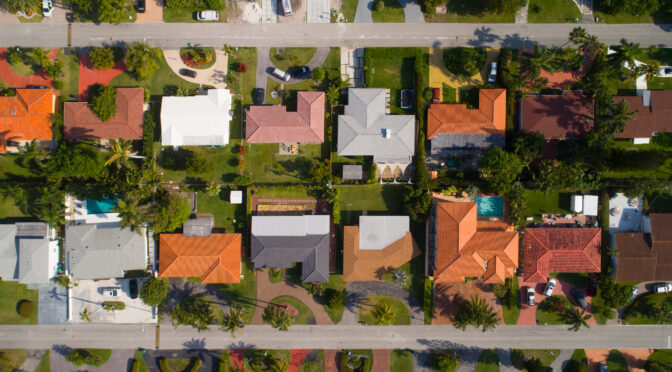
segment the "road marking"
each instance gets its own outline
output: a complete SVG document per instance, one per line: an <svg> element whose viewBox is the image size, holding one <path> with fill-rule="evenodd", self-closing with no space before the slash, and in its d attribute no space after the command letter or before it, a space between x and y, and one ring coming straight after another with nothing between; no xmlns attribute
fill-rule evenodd
<svg viewBox="0 0 672 372"><path fill-rule="evenodd" d="M666 348L670 349L671 347L671 336L668 335L668 347Z"/></svg>

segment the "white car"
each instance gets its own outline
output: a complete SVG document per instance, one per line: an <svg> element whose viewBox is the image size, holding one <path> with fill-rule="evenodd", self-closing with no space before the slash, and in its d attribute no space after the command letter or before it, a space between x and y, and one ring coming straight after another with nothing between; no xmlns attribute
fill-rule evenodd
<svg viewBox="0 0 672 372"><path fill-rule="evenodd" d="M672 291L672 284L666 283L660 283L662 284L657 284L653 286L653 292L656 293L666 293Z"/></svg>
<svg viewBox="0 0 672 372"><path fill-rule="evenodd" d="M43 0L42 3L42 9L43 17L47 18L52 17L53 13L53 5L52 0Z"/></svg>
<svg viewBox="0 0 672 372"><path fill-rule="evenodd" d="M658 74L659 77L672 77L672 66L660 66Z"/></svg>
<svg viewBox="0 0 672 372"><path fill-rule="evenodd" d="M553 295L552 294L556 285L556 280L552 278L550 278L544 290L544 295L547 296Z"/></svg>
<svg viewBox="0 0 672 372"><path fill-rule="evenodd" d="M118 295L118 288L104 288L102 292L103 296L113 297L117 297Z"/></svg>
<svg viewBox="0 0 672 372"><path fill-rule="evenodd" d="M213 10L203 10L205 11L201 11L197 12L197 20L200 21L219 21L219 14L217 11Z"/></svg>
<svg viewBox="0 0 672 372"><path fill-rule="evenodd" d="M496 82L497 72L497 62L492 62L490 68L490 72L488 76L488 82L490 83L494 83Z"/></svg>

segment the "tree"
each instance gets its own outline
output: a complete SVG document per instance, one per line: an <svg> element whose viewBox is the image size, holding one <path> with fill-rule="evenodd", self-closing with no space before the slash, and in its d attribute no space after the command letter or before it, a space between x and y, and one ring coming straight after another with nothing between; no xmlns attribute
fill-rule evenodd
<svg viewBox="0 0 672 372"><path fill-rule="evenodd" d="M314 164L311 168L309 173L311 181L317 185L324 186L332 181L331 167L330 162L328 159L323 162L318 162Z"/></svg>
<svg viewBox="0 0 672 372"><path fill-rule="evenodd" d="M549 71L552 69L553 55L550 49L542 48L537 44L535 44L533 53L525 52L523 53L522 64L520 70L526 81L532 81L536 80L540 77L541 69Z"/></svg>
<svg viewBox="0 0 672 372"><path fill-rule="evenodd" d="M603 102L599 105L599 110L596 119L596 123L593 129L588 134L586 139L589 145L604 148L608 148L616 132L622 132L625 128L625 123L632 120L633 116L637 111L629 111L629 105L627 101L623 100L615 104L611 97L609 101Z"/></svg>
<svg viewBox="0 0 672 372"><path fill-rule="evenodd" d="M79 314L81 320L85 320L89 323L91 323L92 322L90 318L91 313L88 310L88 308L83 308L85 309L81 312Z"/></svg>
<svg viewBox="0 0 672 372"><path fill-rule="evenodd" d="M168 280L151 277L151 278L144 282L140 290L139 295L143 303L149 306L155 307L161 305L167 298L170 290L170 286Z"/></svg>
<svg viewBox="0 0 672 372"><path fill-rule="evenodd" d="M534 161L542 156L546 150L544 135L540 132L523 130L517 134L514 143L514 152L520 159L525 166L529 166Z"/></svg>
<svg viewBox="0 0 672 372"><path fill-rule="evenodd" d="M114 213L118 213L121 219L120 224L122 228L130 228L131 231L141 234L143 223L145 219L138 206L139 202L137 199L132 198L127 195L124 199L119 199L116 206L112 210Z"/></svg>
<svg viewBox="0 0 672 372"><path fill-rule="evenodd" d="M448 349L440 349L434 351L432 355L432 365L440 372L451 372L456 370L460 362L460 358L459 354L456 350Z"/></svg>
<svg viewBox="0 0 672 372"><path fill-rule="evenodd" d="M222 321L222 325L220 329L226 332L231 332L232 337L236 338L236 333L241 334L241 329L245 327L244 312L244 308L236 304L232 304L229 309L229 312L224 314Z"/></svg>
<svg viewBox="0 0 672 372"><path fill-rule="evenodd" d="M127 19L128 14L124 11L127 4L126 0L98 0L97 3L98 7L97 12L98 21L110 23L114 24L118 24L122 22Z"/></svg>
<svg viewBox="0 0 672 372"><path fill-rule="evenodd" d="M647 81L651 81L655 79L658 75L660 68L660 62L655 60L645 64L641 65L637 67L635 73L636 77L644 74Z"/></svg>
<svg viewBox="0 0 672 372"><path fill-rule="evenodd" d="M62 74L63 64L61 60L59 59L53 60L49 59L50 63L49 63L43 67L47 76L52 79L58 79L60 78ZM60 89L62 88L57 88Z"/></svg>
<svg viewBox="0 0 672 372"><path fill-rule="evenodd" d="M270 304L265 310L262 319L273 327L281 331L287 331L292 324L293 324L294 320L287 312L281 309L276 304Z"/></svg>
<svg viewBox="0 0 672 372"><path fill-rule="evenodd" d="M580 27L575 27L569 34L569 41L574 44L579 45L583 44L587 39L588 38L588 34L584 28Z"/></svg>
<svg viewBox="0 0 672 372"><path fill-rule="evenodd" d="M404 194L403 200L405 209L412 221L416 222L425 221L429 208L431 207L432 199L427 190L422 189L415 187L417 188L408 188Z"/></svg>
<svg viewBox="0 0 672 372"><path fill-rule="evenodd" d="M582 327L591 328L586 321L592 317L590 314L583 315L579 309L573 306L568 306L563 309L559 314L566 324L569 324L570 326L569 330L578 331Z"/></svg>
<svg viewBox="0 0 672 372"><path fill-rule="evenodd" d="M520 159L513 154L505 152L500 147L494 147L485 152L482 157L479 165L481 177L488 182L493 192L500 194L506 194L511 190L511 186L522 170L523 165Z"/></svg>
<svg viewBox="0 0 672 372"><path fill-rule="evenodd" d="M403 287L407 282L409 278L407 273L405 270L401 269L397 269L393 271L392 279L394 284L399 287Z"/></svg>
<svg viewBox="0 0 672 372"><path fill-rule="evenodd" d="M98 47L94 47L89 53L90 60L94 68L98 70L105 70L110 68L114 66L115 62L114 57L114 53L112 48Z"/></svg>
<svg viewBox="0 0 672 372"><path fill-rule="evenodd" d="M476 327L481 327L483 332L494 329L499 319L496 312L493 309L483 298L472 296L469 301L464 301L458 304L455 314L451 319L455 327L462 330L465 330L467 325L472 325Z"/></svg>
<svg viewBox="0 0 672 372"><path fill-rule="evenodd" d="M36 140L29 141L19 148L19 160L24 167L30 167L32 171L38 173L45 168L50 157L46 147Z"/></svg>
<svg viewBox="0 0 672 372"><path fill-rule="evenodd" d="M664 303L659 303L652 306L650 313L651 316L657 324L667 324L672 323L672 305L666 302L662 302Z"/></svg>
<svg viewBox="0 0 672 372"><path fill-rule="evenodd" d="M24 64L24 60L25 56L24 54L19 47L8 47L6 53L7 59L10 64L15 65Z"/></svg>
<svg viewBox="0 0 672 372"><path fill-rule="evenodd" d="M153 210L153 214L150 219L153 229L156 233L165 232L171 232L183 225L189 217L190 211L187 199L184 199L175 194L172 194L164 190L159 193L156 198L157 199L156 206Z"/></svg>
<svg viewBox="0 0 672 372"><path fill-rule="evenodd" d="M491 290L495 296L501 299L506 297L508 295L509 291L510 281L506 280L509 282L509 286L505 283L498 283L491 285Z"/></svg>
<svg viewBox="0 0 672 372"><path fill-rule="evenodd" d="M543 364L540 359L533 357L529 359L527 359L524 363L524 367L527 371L528 372L545 372L546 368Z"/></svg>
<svg viewBox="0 0 672 372"><path fill-rule="evenodd" d="M390 325L394 324L394 320L396 315L396 312L388 301L381 300L376 303L371 312L375 319L377 325Z"/></svg>
<svg viewBox="0 0 672 372"><path fill-rule="evenodd" d="M200 152L194 152L188 157L186 165L187 169L187 174L195 176L207 175L211 173L215 170L215 164L203 154Z"/></svg>
<svg viewBox="0 0 672 372"><path fill-rule="evenodd" d="M144 81L152 77L159 67L159 62L162 55L160 48L151 48L148 43L138 42L128 48L126 55L126 61L125 61L128 71L133 72L138 79Z"/></svg>
<svg viewBox="0 0 672 372"><path fill-rule="evenodd" d="M325 71L323 67L317 67L313 69L312 78L314 80L318 82L323 80L325 77Z"/></svg>
<svg viewBox="0 0 672 372"><path fill-rule="evenodd" d="M217 196L221 193L222 187L222 186L216 183L212 182L207 185L206 189L206 193L209 197L213 197Z"/></svg>
<svg viewBox="0 0 672 372"><path fill-rule="evenodd" d="M89 106L99 119L104 122L109 120L116 115L117 108L116 101L117 95L116 88L112 86L104 86L100 84L96 84L91 89L93 95L89 103Z"/></svg>
<svg viewBox="0 0 672 372"><path fill-rule="evenodd" d="M629 42L624 38L620 40L620 44L610 48L616 53L613 53L608 56L608 60L614 68L622 72L626 68L631 70L635 68L635 58L638 54L640 50L640 43L635 43Z"/></svg>
<svg viewBox="0 0 672 372"><path fill-rule="evenodd" d="M105 166L100 152L97 148L85 143L80 142L74 145L61 145L54 156L52 157L47 166L48 175L59 177L88 178L95 178L101 175L104 171Z"/></svg>
<svg viewBox="0 0 672 372"><path fill-rule="evenodd" d="M52 183L44 186L40 186L37 193L39 196L34 202L35 214L42 219L47 221L51 227L55 227L58 225L66 225L65 212L66 208L64 203L65 197L64 193L55 186L56 185Z"/></svg>
<svg viewBox="0 0 672 372"><path fill-rule="evenodd" d="M4 0L2 6L12 13L22 12L25 13L37 13L42 5L42 1L38 0Z"/></svg>
<svg viewBox="0 0 672 372"><path fill-rule="evenodd" d="M242 186L247 186L251 184L252 183L252 179L249 176L245 175L235 176L232 182L237 185Z"/></svg>
<svg viewBox="0 0 672 372"><path fill-rule="evenodd" d="M48 56L48 51L46 51L41 48L37 48L33 50L33 54L32 58L34 62L43 68L52 64L53 62Z"/></svg>
<svg viewBox="0 0 672 372"><path fill-rule="evenodd" d="M123 167L128 169L130 166L129 159L132 143L130 140L118 139L112 139L109 143L111 155L106 162L105 165L108 166L114 163L118 169Z"/></svg>
<svg viewBox="0 0 672 372"><path fill-rule="evenodd" d="M180 303L176 305L174 309L169 312L173 326L177 327L179 325L188 325L196 328L198 332L201 332L208 329L208 325L213 324L215 319L212 307L212 301L206 296L202 294L195 294L184 298Z"/></svg>

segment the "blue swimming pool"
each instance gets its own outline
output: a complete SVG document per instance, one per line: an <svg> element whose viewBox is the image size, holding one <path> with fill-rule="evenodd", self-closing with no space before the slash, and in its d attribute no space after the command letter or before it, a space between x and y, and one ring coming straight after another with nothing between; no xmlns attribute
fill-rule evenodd
<svg viewBox="0 0 672 372"><path fill-rule="evenodd" d="M101 200L87 200L86 204L87 210L87 214L100 214L111 213L113 208L117 206L118 198L105 198Z"/></svg>
<svg viewBox="0 0 672 372"><path fill-rule="evenodd" d="M474 197L475 201L477 204L477 217L503 217L503 197Z"/></svg>

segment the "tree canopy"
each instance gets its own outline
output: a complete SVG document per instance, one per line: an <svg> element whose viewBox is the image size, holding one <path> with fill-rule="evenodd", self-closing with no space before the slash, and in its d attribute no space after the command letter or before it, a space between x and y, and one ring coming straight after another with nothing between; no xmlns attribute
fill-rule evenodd
<svg viewBox="0 0 672 372"><path fill-rule="evenodd" d="M49 175L60 177L87 178L95 178L103 173L105 166L100 151L95 147L85 143L80 142L73 145L63 145L59 147L56 153L49 162L47 167Z"/></svg>
<svg viewBox="0 0 672 372"><path fill-rule="evenodd" d="M117 95L116 88L111 86L104 86L100 84L97 84L90 88L92 94L89 104L89 106L99 119L104 122L109 120L116 115L117 108L116 101Z"/></svg>
<svg viewBox="0 0 672 372"><path fill-rule="evenodd" d="M172 322L175 327L179 325L186 325L194 327L199 332L207 330L209 325L214 323L215 319L212 307L212 301L206 296L202 294L195 294L184 298L180 303L176 305L174 309L169 312Z"/></svg>
<svg viewBox="0 0 672 372"><path fill-rule="evenodd" d="M163 232L171 232L182 226L186 222L190 215L190 211L187 199L182 198L178 195L164 190L159 193L154 211L154 215L150 217L152 224L153 230L158 233Z"/></svg>
<svg viewBox="0 0 672 372"><path fill-rule="evenodd" d="M521 171L523 167L521 160L513 154L505 152L500 147L494 147L485 152L482 157L479 165L481 176L484 180L488 181L492 190L496 193L501 194L507 194L510 190L512 185Z"/></svg>
<svg viewBox="0 0 672 372"><path fill-rule="evenodd" d="M99 70L103 70L108 69L114 66L115 62L114 57L114 51L110 48L99 47L95 47L89 52L89 56L92 64L95 69Z"/></svg>
<svg viewBox="0 0 672 372"><path fill-rule="evenodd" d="M139 295L141 299L146 305L151 306L158 306L165 301L168 295L170 289L168 280L151 277L151 278L142 284Z"/></svg>
<svg viewBox="0 0 672 372"><path fill-rule="evenodd" d="M152 77L159 68L159 62L162 55L160 48L152 48L149 44L142 42L138 42L128 47L126 54L126 61L125 61L128 71L134 73L137 78L142 81L147 80Z"/></svg>

